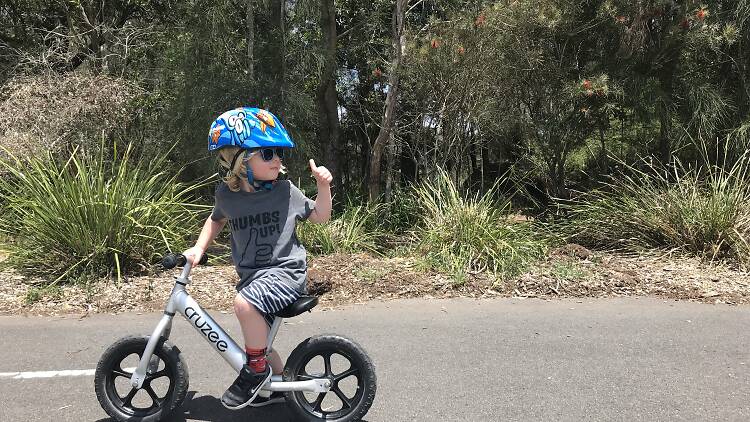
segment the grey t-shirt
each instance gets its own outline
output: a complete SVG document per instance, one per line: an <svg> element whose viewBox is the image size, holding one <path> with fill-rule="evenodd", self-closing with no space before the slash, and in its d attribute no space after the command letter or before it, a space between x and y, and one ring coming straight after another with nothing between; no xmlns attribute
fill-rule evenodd
<svg viewBox="0 0 750 422"><path fill-rule="evenodd" d="M268 274L273 274L286 284L300 291L305 290L306 264L306 253L295 233L297 221L307 220L316 203L308 198L288 180L279 180L272 189L253 192L232 192L225 183L220 183L216 190L214 207L211 217L214 221L227 220L227 225L231 231L231 246L233 260L240 279L236 290L240 290L253 280Z"/></svg>

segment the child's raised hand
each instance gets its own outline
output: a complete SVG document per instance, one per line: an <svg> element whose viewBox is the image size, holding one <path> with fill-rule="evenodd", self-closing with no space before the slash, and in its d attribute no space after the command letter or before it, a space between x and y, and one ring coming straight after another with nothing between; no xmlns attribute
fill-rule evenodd
<svg viewBox="0 0 750 422"><path fill-rule="evenodd" d="M323 166L317 167L313 159L309 160L310 167L312 174L315 178L318 185L326 186L330 184L333 178L329 170Z"/></svg>

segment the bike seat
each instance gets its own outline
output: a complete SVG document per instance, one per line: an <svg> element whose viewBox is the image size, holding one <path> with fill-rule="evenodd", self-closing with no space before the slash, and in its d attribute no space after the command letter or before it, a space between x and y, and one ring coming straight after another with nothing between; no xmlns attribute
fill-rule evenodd
<svg viewBox="0 0 750 422"><path fill-rule="evenodd" d="M314 308L318 303L318 296L311 296L303 295L298 298L295 302L279 311L274 314L277 316L283 318L290 318L301 314Z"/></svg>

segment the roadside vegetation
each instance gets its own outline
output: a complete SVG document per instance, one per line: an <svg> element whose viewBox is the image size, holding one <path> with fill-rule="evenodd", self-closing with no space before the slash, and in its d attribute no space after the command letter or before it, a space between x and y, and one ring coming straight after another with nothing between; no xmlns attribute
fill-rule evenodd
<svg viewBox="0 0 750 422"><path fill-rule="evenodd" d="M750 260L750 8L745 0L711 2L635 0L451 0L247 1L240 7L228 0L167 2L125 0L119 8L90 0L70 3L30 0L0 6L0 154L0 290L20 285L28 303L66 297L66 288L84 287L92 299L98 286L127 286L126 280L157 273L160 255L181 250L193 241L211 208L216 169L215 157L206 151L206 133L215 116L238 106L261 106L280 116L297 146L285 160L291 180L313 198L315 194L307 163L311 157L334 173L334 215L329 225L300 224L298 235L313 260L326 269L327 294L348 297L359 283L373 290L381 277L393 282L394 296L433 292L531 295L660 292L658 285L641 288L630 274L635 269L606 266L606 253L635 259L653 255L688 260L745 274ZM711 278L678 290L680 297L714 297ZM356 273L345 292L336 292L332 261ZM213 250L217 269L228 263L226 231ZM411 290L400 275L432 278ZM730 287L732 299L750 293L740 282ZM597 272L599 265L618 274Z"/></svg>
<svg viewBox="0 0 750 422"><path fill-rule="evenodd" d="M568 212L567 219L559 225L568 235L570 241L593 247L635 252L656 249L675 251L697 256L707 261L729 261L745 268L750 261L750 190L749 157L747 153L724 166L705 165L690 168L677 161L671 169L651 163L641 169L626 165L627 174L604 184L602 188L587 193L564 207Z"/></svg>
<svg viewBox="0 0 750 422"><path fill-rule="evenodd" d="M181 251L197 227L199 212L208 208L196 204L192 195L202 184L187 185L178 181L178 175L164 159L135 159L130 145L121 150L114 146L111 156L101 147L97 153L75 149L61 159L48 152L24 158L9 157L0 161L3 176L0 180L0 230L3 242L2 247L9 254L3 264L31 273L43 275L50 285L92 278L109 277L119 281L123 274L143 273L166 251Z"/></svg>

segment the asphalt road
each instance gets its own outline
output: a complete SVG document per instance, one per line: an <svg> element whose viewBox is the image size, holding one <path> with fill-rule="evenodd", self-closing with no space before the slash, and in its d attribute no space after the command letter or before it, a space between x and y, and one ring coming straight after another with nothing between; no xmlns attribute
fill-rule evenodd
<svg viewBox="0 0 750 422"><path fill-rule="evenodd" d="M335 332L355 339L366 348L377 366L378 394L366 421L695 421L699 420L750 421L750 353L748 337L750 307L699 304L649 299L568 300L554 301L508 299L486 300L408 300L356 305L337 310L318 311L287 321L277 340L277 349L287 353L301 340L314 334ZM102 350L125 334L149 334L161 314L123 314L77 317L0 317L0 373L94 369ZM18 379L0 375L0 421L109 421L106 414L99 406L93 388L93 375ZM285 404L233 412L223 408L218 399L235 377L228 365L214 354L205 341L182 320L176 320L171 340L182 349L190 369L190 394L172 421L288 421L293 419ZM218 322L234 336L239 334L234 315L212 312Z"/></svg>

